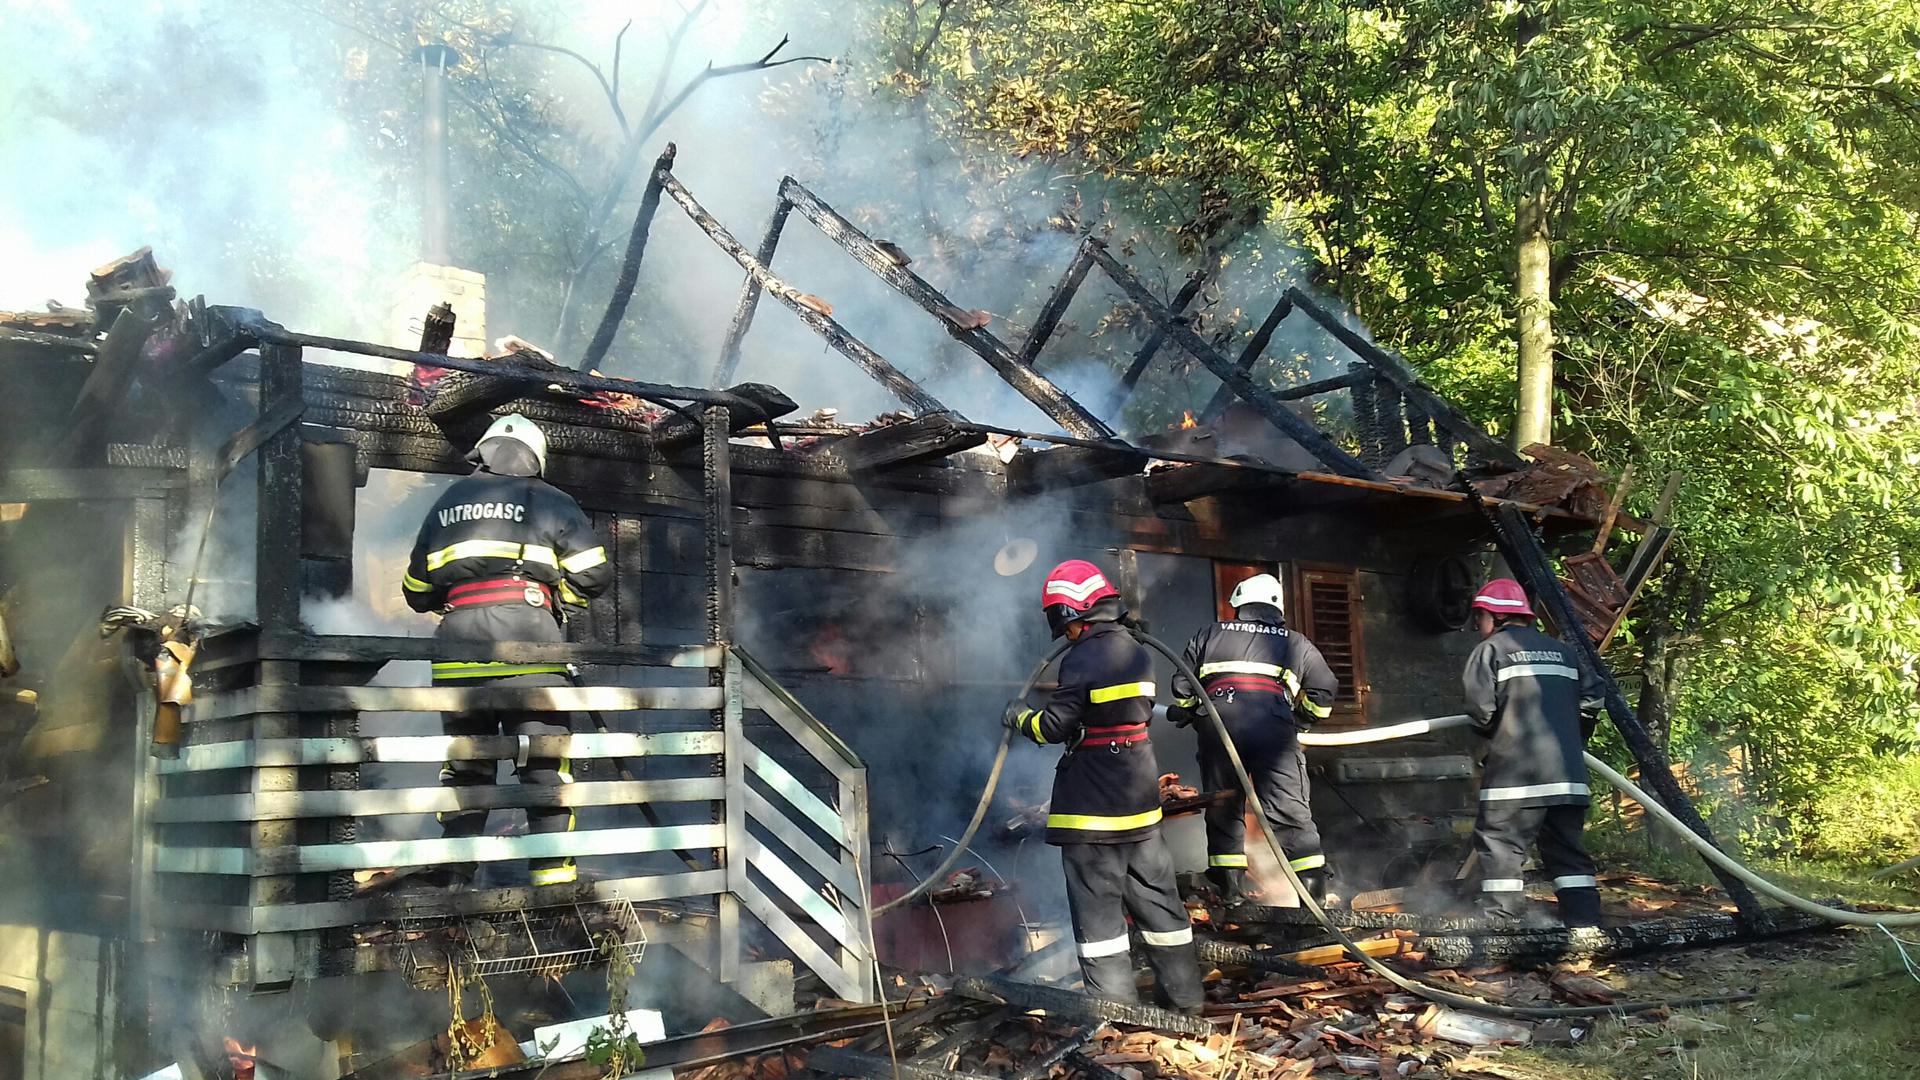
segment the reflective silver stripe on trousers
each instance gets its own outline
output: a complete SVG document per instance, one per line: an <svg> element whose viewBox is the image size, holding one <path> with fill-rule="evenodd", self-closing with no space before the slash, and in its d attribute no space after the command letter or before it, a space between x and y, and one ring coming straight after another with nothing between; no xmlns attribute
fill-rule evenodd
<svg viewBox="0 0 1920 1080"><path fill-rule="evenodd" d="M1554 878L1553 884L1556 890L1580 888L1597 888L1598 883L1596 877L1592 875L1574 875Z"/></svg>
<svg viewBox="0 0 1920 1080"><path fill-rule="evenodd" d="M1481 885L1481 892L1524 892L1524 879L1484 879Z"/></svg>
<svg viewBox="0 0 1920 1080"><path fill-rule="evenodd" d="M1094 942L1078 942L1078 952L1081 957L1091 959L1123 954L1129 952L1129 937L1124 933L1117 937Z"/></svg>
<svg viewBox="0 0 1920 1080"><path fill-rule="evenodd" d="M1193 932L1190 925L1175 931L1165 932L1141 931L1141 938L1146 945L1158 947L1170 947L1190 944L1193 939Z"/></svg>
<svg viewBox="0 0 1920 1080"><path fill-rule="evenodd" d="M1572 795L1589 796L1589 785L1579 782L1557 782L1544 784L1491 788L1483 789L1479 795L1480 802L1505 801L1549 796Z"/></svg>
<svg viewBox="0 0 1920 1080"><path fill-rule="evenodd" d="M1497 681L1504 682L1512 678L1524 676L1539 676L1560 677L1577 680L1579 676L1578 669L1570 666L1553 664L1520 664L1502 668L1497 673Z"/></svg>

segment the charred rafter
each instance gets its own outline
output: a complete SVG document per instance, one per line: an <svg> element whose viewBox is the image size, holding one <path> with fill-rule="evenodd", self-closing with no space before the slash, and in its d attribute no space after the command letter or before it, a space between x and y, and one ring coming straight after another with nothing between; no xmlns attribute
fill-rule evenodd
<svg viewBox="0 0 1920 1080"><path fill-rule="evenodd" d="M1280 324L1292 313L1293 305L1290 299L1283 296L1256 330L1236 360L1234 368L1243 374L1249 374L1267 347ZM1200 415L1201 423L1213 423L1224 412L1234 396L1230 387L1223 384L1216 391Z"/></svg>
<svg viewBox="0 0 1920 1080"><path fill-rule="evenodd" d="M1109 404L1109 412L1117 415L1165 343L1167 332L1164 327L1156 325L1124 374ZM1173 316L1180 316L1202 290L1208 277L1208 271L1204 268L1191 273L1168 307Z"/></svg>
<svg viewBox="0 0 1920 1080"><path fill-rule="evenodd" d="M965 311L792 177L783 178L779 195L831 240L891 286L943 322L949 334L991 365L1008 383L1070 434L1088 438L1111 438L1115 433L1101 420L1013 352L1004 342L973 320L963 318Z"/></svg>
<svg viewBox="0 0 1920 1080"><path fill-rule="evenodd" d="M949 410L921 386L815 306L816 302L774 275L695 199L691 192L669 172L661 170L655 172L665 192L712 241L736 261L756 281L832 346L878 381L918 415Z"/></svg>
<svg viewBox="0 0 1920 1080"><path fill-rule="evenodd" d="M1101 244L1095 242L1094 259L1106 273L1151 320L1166 329L1175 343L1202 363L1231 390L1288 436L1294 439L1337 474L1364 479L1379 479L1379 474L1335 444L1311 422L1293 413L1272 391L1256 383L1160 303L1145 285Z"/></svg>

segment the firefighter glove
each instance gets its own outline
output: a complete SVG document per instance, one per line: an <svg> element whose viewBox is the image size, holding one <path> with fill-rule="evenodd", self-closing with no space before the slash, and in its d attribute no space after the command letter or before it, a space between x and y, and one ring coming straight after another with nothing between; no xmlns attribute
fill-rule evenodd
<svg viewBox="0 0 1920 1080"><path fill-rule="evenodd" d="M1016 700L1008 703L1003 713L1002 722L1004 727L1017 732L1023 732L1022 719L1027 710L1024 702Z"/></svg>
<svg viewBox="0 0 1920 1080"><path fill-rule="evenodd" d="M1177 727L1185 728L1193 725L1198 718L1200 710L1191 707L1178 704L1172 704L1167 707L1167 719Z"/></svg>

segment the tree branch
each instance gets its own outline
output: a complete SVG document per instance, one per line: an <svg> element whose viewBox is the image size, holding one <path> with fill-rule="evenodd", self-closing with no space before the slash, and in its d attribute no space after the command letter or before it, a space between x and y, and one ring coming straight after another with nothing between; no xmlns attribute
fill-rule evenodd
<svg viewBox="0 0 1920 1080"><path fill-rule="evenodd" d="M557 54L574 60L591 72L600 85L614 115L623 133L629 131L629 124L614 87L600 67L578 52L568 48L539 42L517 40L510 37L494 43L496 48L519 47Z"/></svg>
<svg viewBox="0 0 1920 1080"><path fill-rule="evenodd" d="M667 83L677 60L679 50L695 21L707 5L708 0L701 0L686 11L683 18L670 34L659 72L645 109L641 113L643 127L653 123L664 96Z"/></svg>

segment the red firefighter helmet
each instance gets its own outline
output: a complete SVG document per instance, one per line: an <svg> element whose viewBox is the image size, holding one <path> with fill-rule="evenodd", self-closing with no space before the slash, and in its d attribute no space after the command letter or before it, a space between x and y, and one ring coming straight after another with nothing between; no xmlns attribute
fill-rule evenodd
<svg viewBox="0 0 1920 1080"><path fill-rule="evenodd" d="M1120 595L1097 566L1084 560L1068 560L1056 566L1047 574L1043 588L1042 606L1055 637L1064 633L1066 624L1084 619L1094 614L1097 605L1105 608L1117 608ZM1101 601L1111 601L1102 606Z"/></svg>
<svg viewBox="0 0 1920 1080"><path fill-rule="evenodd" d="M1509 578L1493 579L1482 587L1472 601L1472 608L1489 612L1497 618L1517 615L1533 618L1534 614L1526 593L1518 582Z"/></svg>

